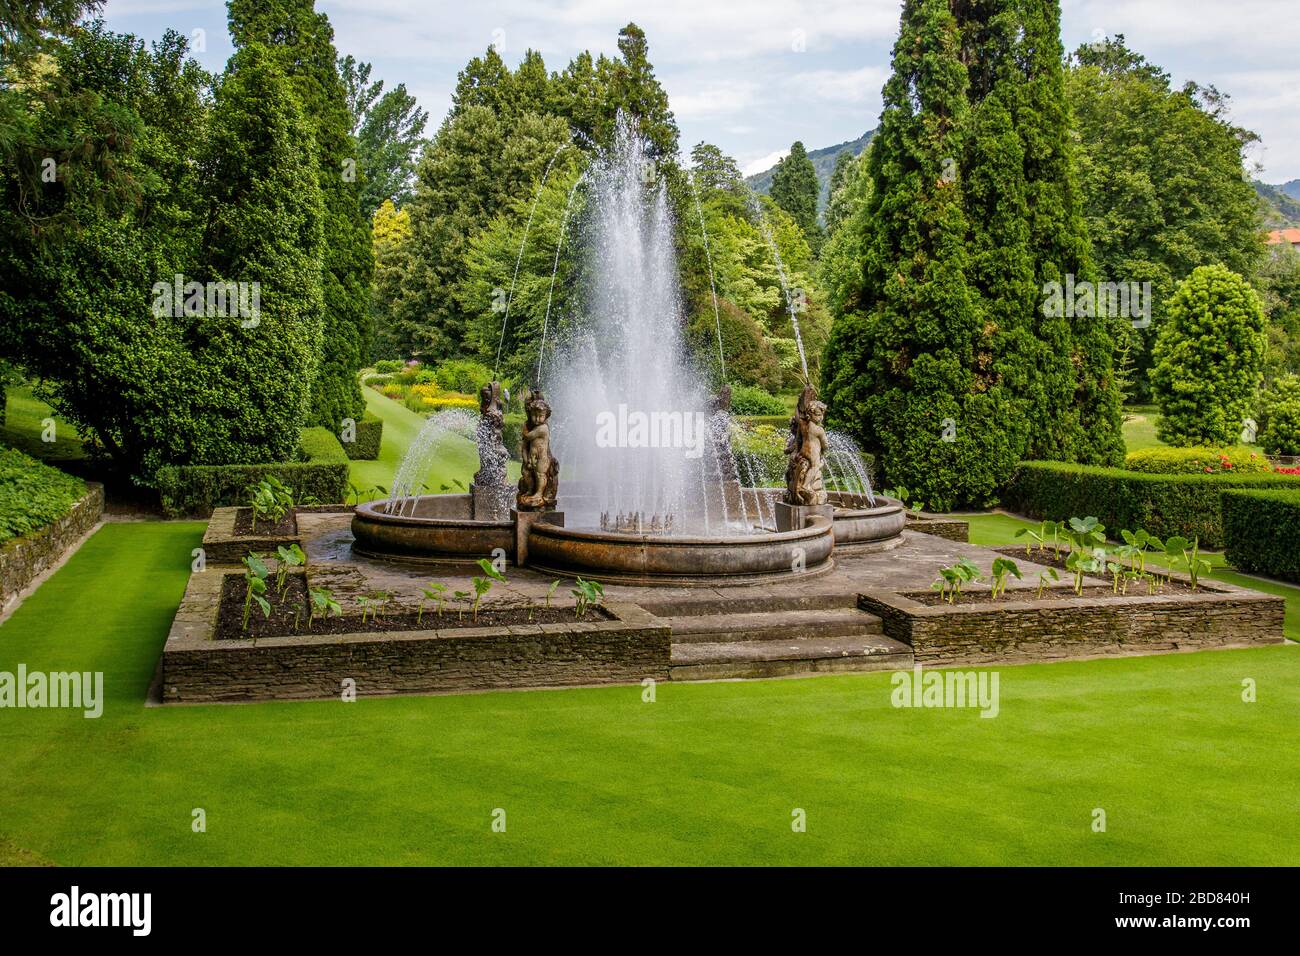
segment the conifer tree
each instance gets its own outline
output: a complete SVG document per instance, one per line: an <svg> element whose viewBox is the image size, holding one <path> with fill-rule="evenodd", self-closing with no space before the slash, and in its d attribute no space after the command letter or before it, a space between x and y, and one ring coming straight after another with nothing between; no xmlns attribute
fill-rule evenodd
<svg viewBox="0 0 1300 956"><path fill-rule="evenodd" d="M820 188L815 168L800 140L792 144L790 153L779 162L773 174L770 190L771 198L793 218L803 232L814 254L818 253L823 236L818 220L818 197Z"/></svg>
<svg viewBox="0 0 1300 956"><path fill-rule="evenodd" d="M370 347L369 292L373 268L370 224L360 210L363 178L359 171L346 93L338 73L332 28L326 16L315 11L314 0L229 0L229 25L236 49L255 43L263 43L277 60L312 127L317 183L323 203L321 266L323 334L321 357L313 388L310 422L337 430L345 417L359 418L365 406L356 376Z"/></svg>
<svg viewBox="0 0 1300 956"><path fill-rule="evenodd" d="M985 355L990 348L981 301L967 282L969 226L963 205L961 181L951 173L968 123L967 72L961 58L961 34L946 0L907 0L893 54L893 72L884 89L882 119L867 162L872 187L867 203L862 286L835 325L825 351L823 382L832 424L855 433L883 457L887 483L905 485L915 499L937 508L989 500L1016 460L1001 427L1012 403Z"/></svg>
<svg viewBox="0 0 1300 956"><path fill-rule="evenodd" d="M235 52L217 95L203 171L203 189L209 213L195 272L202 282L258 282L257 315L195 317L190 337L194 352L202 355L203 387L196 389L188 419L200 430L190 461L215 464L293 460L297 452L300 428L310 409L313 375L320 356L322 333L320 253L322 209L312 156L302 145L311 141L311 126L301 111L273 52L255 42Z"/></svg>

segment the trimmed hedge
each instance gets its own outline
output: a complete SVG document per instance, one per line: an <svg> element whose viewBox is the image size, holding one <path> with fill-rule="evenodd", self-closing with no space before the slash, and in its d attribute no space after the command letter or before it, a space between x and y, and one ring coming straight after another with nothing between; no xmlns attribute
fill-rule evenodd
<svg viewBox="0 0 1300 956"><path fill-rule="evenodd" d="M15 449L0 448L0 542L31 534L65 516L86 492L86 485L82 480L47 465Z"/></svg>
<svg viewBox="0 0 1300 956"><path fill-rule="evenodd" d="M1222 521L1226 544L1226 559L1239 570L1300 583L1300 490L1250 490L1232 489L1221 494Z"/></svg>
<svg viewBox="0 0 1300 956"><path fill-rule="evenodd" d="M362 418L356 421L354 440L348 443L341 443L346 456L353 460L376 460L379 456L382 438L383 420L367 410Z"/></svg>
<svg viewBox="0 0 1300 956"><path fill-rule="evenodd" d="M156 473L161 506L170 517L196 516L205 518L217 507L247 504L248 490L267 475L274 475L292 489L295 500L311 498L321 503L344 502L347 493L349 471L348 458L338 438L326 427L303 428L300 435L300 461L261 464L165 466Z"/></svg>
<svg viewBox="0 0 1300 956"><path fill-rule="evenodd" d="M1162 538L1174 534L1199 538L1202 548L1222 548L1224 539L1219 499L1224 489L1300 489L1300 477L1270 474L1239 475L1227 474L1198 474L1157 475L1111 468L1040 461L1021 462L1003 492L1002 503L1006 508L1038 519L1061 520L1074 516L1096 515L1111 534L1123 529L1143 529Z"/></svg>
<svg viewBox="0 0 1300 956"><path fill-rule="evenodd" d="M1125 460L1125 470L1156 474L1268 473L1271 469L1267 458L1245 446L1219 447L1196 446L1190 447L1173 447L1159 446L1129 453Z"/></svg>

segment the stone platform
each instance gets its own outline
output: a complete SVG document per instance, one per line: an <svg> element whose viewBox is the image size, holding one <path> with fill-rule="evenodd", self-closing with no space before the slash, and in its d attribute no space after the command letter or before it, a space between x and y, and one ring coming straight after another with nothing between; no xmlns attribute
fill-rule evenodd
<svg viewBox="0 0 1300 956"><path fill-rule="evenodd" d="M908 529L899 548L877 554L835 550L833 569L823 574L720 587L648 587L605 582L605 602L615 613L612 622L504 628L497 633L484 628L211 641L220 576L238 570L218 564L193 575L163 655L164 701L294 698L336 695L340 677L353 677L359 695L628 682L650 679L696 680L769 677L832 672L907 669L917 662L929 665L980 665L1247 646L1282 642L1283 600L1213 581L1195 594L1076 599L1065 577L1049 586L1041 600L990 602L982 584L958 606L926 606L907 596L926 593L939 568L967 556L987 572L998 552ZM355 598L384 590L393 610L417 609L423 585L440 580L452 591L471 591L471 570L462 564L406 565L354 556L348 513L299 513L297 535L308 555L308 584L329 589L348 614L359 614ZM483 606L541 607L554 579L529 568L508 568L506 583L494 585ZM1008 592L1036 591L1039 564L1017 555L1025 579L1008 581ZM551 604L572 608L571 581L561 580Z"/></svg>

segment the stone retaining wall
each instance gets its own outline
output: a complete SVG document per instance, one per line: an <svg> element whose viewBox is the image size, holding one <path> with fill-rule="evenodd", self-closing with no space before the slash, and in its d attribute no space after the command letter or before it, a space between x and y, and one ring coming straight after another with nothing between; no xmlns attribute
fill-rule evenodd
<svg viewBox="0 0 1300 956"><path fill-rule="evenodd" d="M67 514L34 534L10 540L0 546L0 609L8 609L22 591L42 573L59 561L67 551L101 520L104 504L104 490L101 483L87 483L87 493L75 503Z"/></svg>
<svg viewBox="0 0 1300 956"><path fill-rule="evenodd" d="M162 675L163 702L210 702L279 699L339 698L346 679L354 680L357 698L411 693L639 682L644 679L668 680L670 656L669 630L648 613L633 605L611 604L606 607L615 620L487 628L458 628L216 641L212 639L223 573L211 571L193 574L164 649Z"/></svg>
<svg viewBox="0 0 1300 956"><path fill-rule="evenodd" d="M1215 582L1213 591L1205 588L1194 594L1067 599L1046 597L1028 602L979 603L927 606L895 592L871 592L860 595L859 606L881 617L885 635L913 646L916 663L933 666L1015 663L1106 656L1118 656L1283 643L1284 599Z"/></svg>
<svg viewBox="0 0 1300 956"><path fill-rule="evenodd" d="M930 534L961 543L967 543L969 539L969 523L957 518L929 514L930 513L909 513L906 525L907 530Z"/></svg>

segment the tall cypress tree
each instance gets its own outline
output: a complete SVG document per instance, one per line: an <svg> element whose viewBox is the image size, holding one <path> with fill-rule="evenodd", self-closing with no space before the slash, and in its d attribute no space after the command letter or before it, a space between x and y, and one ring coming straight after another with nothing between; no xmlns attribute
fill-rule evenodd
<svg viewBox="0 0 1300 956"><path fill-rule="evenodd" d="M365 407L356 376L369 349L369 290L373 268L370 226L361 212L362 177L359 172L345 90L337 71L332 28L326 16L315 11L314 0L229 0L229 24L236 48L255 43L264 44L278 60L314 132L314 158L323 206L323 240L321 260L323 336L320 362L313 386L310 422L337 429L345 417L359 417Z"/></svg>
<svg viewBox="0 0 1300 956"><path fill-rule="evenodd" d="M844 315L838 316L828 348L825 380L832 419L855 430L884 455L888 477L933 504L988 502L1022 457L1034 456L1112 464L1123 454L1116 383L1113 370L1114 319L1053 315L1044 307L1047 282L1090 278L1088 246L1073 169L1056 0L912 0L906 4L880 133L868 162L872 198L853 226L864 229L862 287L841 289ZM960 287L952 308L916 313L915 330L892 317L882 290L917 284L916 268L935 255L904 228L913 208L920 210L919 231L925 237L929 210L904 187L913 166L935 166L935 182L922 184L934 196L947 197L963 214L946 220L942 243L961 280L946 275L945 297ZM892 390L906 395L909 414L929 402L950 407L947 449L932 444L936 426L922 414L909 424L880 399ZM945 100L931 94L937 76L947 77ZM943 377L919 375L942 356ZM937 343L924 335L932 321L941 334Z"/></svg>
<svg viewBox="0 0 1300 956"><path fill-rule="evenodd" d="M773 174L770 190L771 198L794 219L804 234L815 256L819 250L823 236L818 220L818 198L820 188L815 168L801 141L794 141L790 153L779 162Z"/></svg>
<svg viewBox="0 0 1300 956"><path fill-rule="evenodd" d="M980 300L967 281L969 226L963 204L961 179L953 174L968 124L967 72L961 58L961 34L946 0L905 0L899 37L893 51L893 71L883 90L884 109L866 168L873 187L866 207L862 285L835 324L825 352L823 378L832 424L858 434L870 449L883 453L888 482L905 485L914 497L936 508L989 500L1017 458L1002 429L1011 404L988 359L990 335Z"/></svg>
<svg viewBox="0 0 1300 956"><path fill-rule="evenodd" d="M190 459L201 464L290 460L297 451L300 427L309 410L313 377L321 349L320 247L322 210L313 161L301 148L312 133L274 54L261 44L252 43L235 52L217 95L203 170L203 192L209 210L195 274L203 281L259 282L260 315L238 321L222 316L195 319L189 342L192 353L202 356L203 385L195 391L190 418L201 429L202 442Z"/></svg>
<svg viewBox="0 0 1300 956"><path fill-rule="evenodd" d="M1005 57L998 84L1019 94L1013 118L1023 147L1028 243L1034 257L1034 280L1039 297L1034 312L1034 337L1039 346L1033 361L1041 383L1029 413L1034 417L1027 454L1034 457L1057 458L1095 464L1121 464L1124 452L1118 383L1114 371L1114 353L1124 319L1117 317L1078 317L1062 320L1047 314L1041 297L1046 284L1073 274L1077 280L1094 279L1081 195L1075 170L1076 155L1065 83L1059 0L1000 0L1001 5L1018 15L1017 43Z"/></svg>

